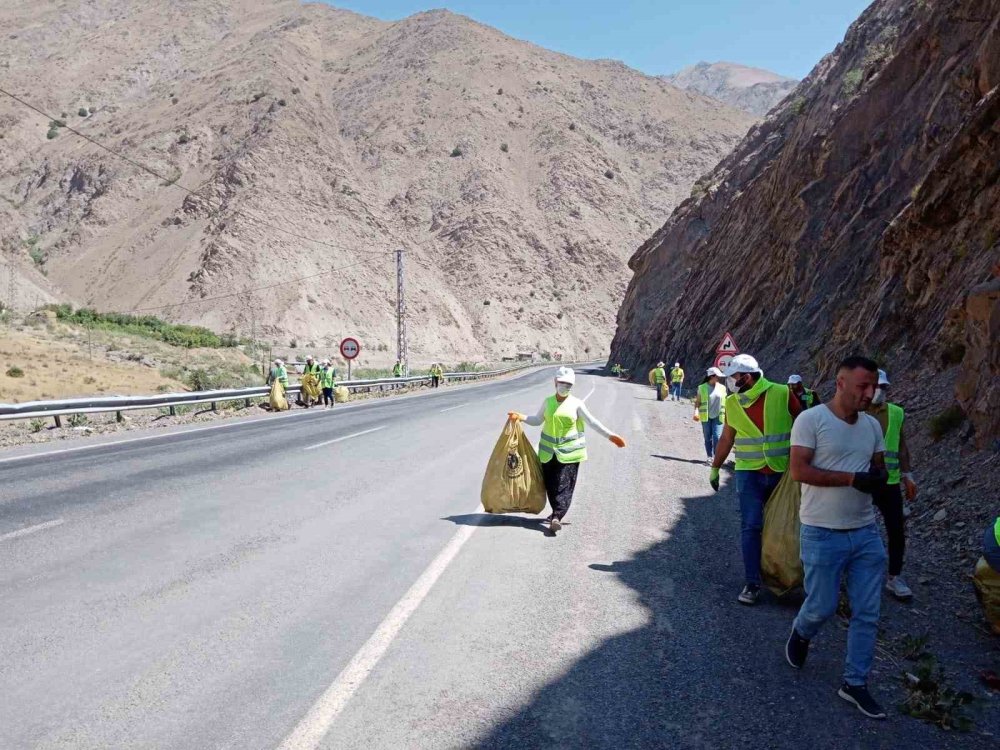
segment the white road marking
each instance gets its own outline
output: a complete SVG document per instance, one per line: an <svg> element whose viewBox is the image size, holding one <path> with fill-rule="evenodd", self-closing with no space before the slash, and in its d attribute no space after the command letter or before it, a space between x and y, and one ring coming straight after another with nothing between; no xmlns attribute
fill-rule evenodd
<svg viewBox="0 0 1000 750"><path fill-rule="evenodd" d="M329 687L323 693L296 727L280 746L280 750L315 750L354 694L373 670L410 617L426 597L440 577L478 526L462 526L406 593Z"/></svg>
<svg viewBox="0 0 1000 750"><path fill-rule="evenodd" d="M385 428L386 424L381 426L351 434L334 439L326 441L306 447L304 450L310 450L341 442L350 439L371 433Z"/></svg>
<svg viewBox="0 0 1000 750"><path fill-rule="evenodd" d="M443 409L440 410L440 413L444 413L464 407L469 405L473 402L464 402L464 403L454 406Z"/></svg>
<svg viewBox="0 0 1000 750"><path fill-rule="evenodd" d="M644 428L642 421L637 413L633 415L632 423L633 431L637 433L642 433Z"/></svg>
<svg viewBox="0 0 1000 750"><path fill-rule="evenodd" d="M40 531L62 525L64 523L64 519L59 518L31 526L20 529L15 531L0 535L0 541L4 541L25 536Z"/></svg>
<svg viewBox="0 0 1000 750"><path fill-rule="evenodd" d="M582 400L582 401L586 402L589 398L596 390L596 386L597 385L593 386L591 390Z"/></svg>

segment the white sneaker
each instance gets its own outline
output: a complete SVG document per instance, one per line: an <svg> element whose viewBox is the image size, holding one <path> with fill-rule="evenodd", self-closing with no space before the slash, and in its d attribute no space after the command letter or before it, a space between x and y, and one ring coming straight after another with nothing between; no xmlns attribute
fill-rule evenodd
<svg viewBox="0 0 1000 750"><path fill-rule="evenodd" d="M909 601L913 599L913 592L900 576L889 576L886 582L885 588L896 598L902 601Z"/></svg>

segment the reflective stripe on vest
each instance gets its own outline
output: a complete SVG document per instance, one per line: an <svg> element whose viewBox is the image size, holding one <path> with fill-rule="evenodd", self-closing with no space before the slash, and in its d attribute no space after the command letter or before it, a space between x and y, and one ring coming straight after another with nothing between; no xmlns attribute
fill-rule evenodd
<svg viewBox="0 0 1000 750"><path fill-rule="evenodd" d="M709 421L709 409L710 393L714 388L708 383L704 383L699 386L698 392L699 398L699 418L702 423ZM720 405L720 409L719 418L721 422L724 418L725 410L725 400Z"/></svg>
<svg viewBox="0 0 1000 750"><path fill-rule="evenodd" d="M663 384L666 380L666 371L662 368L655 368L652 372L653 379L655 384Z"/></svg>
<svg viewBox="0 0 1000 750"><path fill-rule="evenodd" d="M766 466L776 472L787 471L790 452L791 429L793 420L788 410L789 390L787 386L769 382L762 377L748 393L730 395L726 402L727 411L726 421L737 433L734 445L736 460L736 470L760 470ZM745 407L753 404L759 398L764 398L764 433L760 430L745 412Z"/></svg>
<svg viewBox="0 0 1000 750"><path fill-rule="evenodd" d="M902 427L904 420L904 409L896 404L887 403L888 418L884 441L885 445L885 465L889 475L887 484L898 485L901 480L901 471L899 450L900 446Z"/></svg>
<svg viewBox="0 0 1000 750"><path fill-rule="evenodd" d="M673 368L670 373L672 382L677 383L682 382L684 377L684 373L682 369L678 368Z"/></svg>
<svg viewBox="0 0 1000 750"><path fill-rule="evenodd" d="M544 403L544 419L538 451L538 456L541 463L547 463L554 457L561 463L578 463L587 459L583 419L578 417L579 399L569 396L560 403L555 396L550 396Z"/></svg>

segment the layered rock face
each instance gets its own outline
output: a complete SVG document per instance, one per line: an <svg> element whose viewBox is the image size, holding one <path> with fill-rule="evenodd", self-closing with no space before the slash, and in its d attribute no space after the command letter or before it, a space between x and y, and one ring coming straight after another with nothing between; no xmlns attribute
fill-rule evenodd
<svg viewBox="0 0 1000 750"><path fill-rule="evenodd" d="M168 4L129 0L38 1L0 0L3 84L78 131L157 171L154 178L0 94L0 244L16 273L60 300L115 311L139 311L274 341L328 347L349 333L390 362L395 341L395 249L406 249L412 361L494 359L526 348L582 356L606 352L628 276L627 256L689 193L691 184L734 147L753 122L747 115L611 61L583 61L541 49L454 14L440 10L389 23L298 0L177 0ZM16 300L22 307L40 296L25 289Z"/></svg>
<svg viewBox="0 0 1000 750"><path fill-rule="evenodd" d="M750 133L734 152L696 184L694 193L630 259L634 275L620 312L611 356L639 372L649 361L680 358L694 371L710 364L717 341L726 330L776 378L797 370L814 383L828 379L838 358L851 351L870 352L901 377L920 370L922 378L965 363L958 396L979 431L979 443L998 433L998 325L996 283L989 283L1000 256L1000 0L959 0L931 3L879 0L865 12L833 53L822 60L797 91Z"/></svg>
<svg viewBox="0 0 1000 750"><path fill-rule="evenodd" d="M758 117L763 117L797 87L798 81L761 69L725 62L708 63L702 62L662 78L678 88L694 90Z"/></svg>

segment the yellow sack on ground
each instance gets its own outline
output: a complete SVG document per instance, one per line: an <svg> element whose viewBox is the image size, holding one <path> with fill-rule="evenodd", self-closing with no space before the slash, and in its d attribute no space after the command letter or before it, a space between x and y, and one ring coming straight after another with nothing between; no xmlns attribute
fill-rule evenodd
<svg viewBox="0 0 1000 750"><path fill-rule="evenodd" d="M272 385L270 393L270 406L273 411L283 411L289 409L289 405L285 395L285 392L281 382L276 380Z"/></svg>
<svg viewBox="0 0 1000 750"><path fill-rule="evenodd" d="M301 380L301 386L303 397L307 397L312 401L318 401L321 392L318 378L313 373L306 373Z"/></svg>
<svg viewBox="0 0 1000 750"><path fill-rule="evenodd" d="M661 396L663 400L667 400L669 396L669 385L665 382L660 385Z"/></svg>
<svg viewBox="0 0 1000 750"><path fill-rule="evenodd" d="M538 514L546 507L546 494L540 465L537 456L520 423L508 421L489 459L481 490L481 503L488 513L511 513L518 512Z"/></svg>
<svg viewBox="0 0 1000 750"><path fill-rule="evenodd" d="M995 634L1000 635L1000 572L995 571L982 556L976 566L973 580L977 598L983 608L984 615L992 630Z"/></svg>
<svg viewBox="0 0 1000 750"><path fill-rule="evenodd" d="M344 403L350 401L350 391L344 386L338 386L334 388L334 395L335 403Z"/></svg>
<svg viewBox="0 0 1000 750"><path fill-rule="evenodd" d="M800 484L792 480L790 472L786 471L765 505L762 538L762 554L761 565L763 582L777 597L786 594L802 585L804 576L800 553L800 524L799 513L801 493Z"/></svg>

